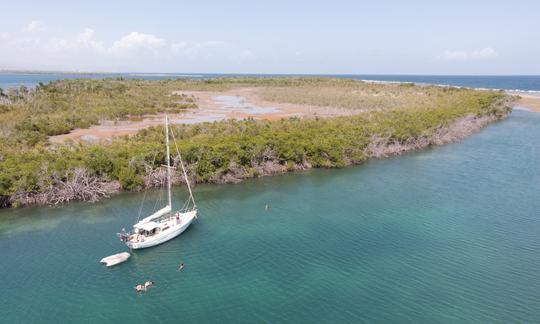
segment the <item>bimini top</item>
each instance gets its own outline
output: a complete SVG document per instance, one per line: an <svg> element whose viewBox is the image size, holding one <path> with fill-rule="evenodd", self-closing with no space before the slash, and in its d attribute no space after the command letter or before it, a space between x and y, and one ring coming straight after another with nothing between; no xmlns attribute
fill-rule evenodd
<svg viewBox="0 0 540 324"><path fill-rule="evenodd" d="M154 229L159 227L159 224L155 222L151 221L150 222L146 222L142 224L140 223L135 224L134 227L138 228L139 229L147 231L151 231Z"/></svg>

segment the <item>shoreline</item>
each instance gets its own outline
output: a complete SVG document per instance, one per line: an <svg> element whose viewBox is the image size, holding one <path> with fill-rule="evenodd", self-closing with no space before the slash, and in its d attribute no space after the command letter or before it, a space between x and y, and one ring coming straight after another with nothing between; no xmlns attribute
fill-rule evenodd
<svg viewBox="0 0 540 324"><path fill-rule="evenodd" d="M476 133L488 125L506 119L513 111L510 109L501 115L493 114L480 116L470 115L459 118L446 127L440 127L430 136L422 136L418 138L412 138L402 143L378 136L374 136L371 143L363 150L368 159L357 161L349 161L344 167L360 165L373 159L383 159L398 156L405 153L424 150L430 147L443 145L460 141ZM45 205L54 206L76 201L96 202L105 199L109 199L122 192L129 192L133 190L123 190L118 181L101 181L96 178L90 178L90 183L101 191L100 195L90 200L82 199L65 199L65 192L60 195L61 199L52 202L51 191L55 195L61 190L72 187L66 184L63 188L52 187L50 192L44 192L35 194L29 193L21 193L9 198L18 202L22 208L37 205ZM244 170L220 175L205 181L194 183L221 184L232 184L255 178L284 174L289 172L304 171L319 167L314 167L308 163L298 164L291 168L290 166L279 164L273 161L268 161L257 167L259 173L255 175ZM144 186L141 190L156 188L165 181L165 172L158 171L147 175L144 180ZM182 181L178 175L174 175L172 181L174 186L183 185ZM72 191L70 194L75 197L80 193ZM78 186L76 190L84 190L89 189ZM0 200L0 208L10 207L3 205Z"/></svg>
<svg viewBox="0 0 540 324"><path fill-rule="evenodd" d="M512 92L508 94L520 96L518 97L521 97L515 101L514 106L515 107L520 107L525 108L530 111L533 112L540 112L540 94L536 95L530 94L525 94L521 92Z"/></svg>
<svg viewBox="0 0 540 324"><path fill-rule="evenodd" d="M170 81L162 84L157 81L109 80L96 81L70 80L34 90L28 95L28 101L16 101L5 113L17 118L11 129L11 142L28 138L24 130L34 136L26 149L20 152L5 144L1 163L4 187L0 200L1 207L13 207L33 205L56 205L78 200L94 202L111 196L121 191L133 191L160 186L163 182L160 128L161 121L156 119L166 106L169 114L194 113L193 123L174 128L181 140L181 149L195 183L235 183L247 179L313 168L337 168L360 164L372 158L383 158L461 140L490 123L507 117L517 97L500 92L402 85L372 85L350 79L298 78L294 79L232 78L210 81ZM79 143L71 141L51 145L49 134L59 133L65 138L78 132L87 132ZM81 104L73 108L79 119L69 119L64 110L56 109L59 101L68 107L74 93ZM116 114L131 120L96 124L100 120L108 120ZM113 129L135 133L137 136L110 136ZM30 110L36 116L33 124L23 123ZM99 127L105 127L101 138L92 132ZM199 123L214 118L225 119L219 122ZM76 130L74 126L89 124L90 128ZM136 105L132 98L140 98L145 105ZM35 113L31 107L45 107ZM134 91L138 97L127 96Z"/></svg>
<svg viewBox="0 0 540 324"><path fill-rule="evenodd" d="M79 75L84 76L91 75L117 77L164 77L168 78L173 77L192 79L210 79L234 77L259 77L263 78L284 77L310 77L337 78L350 79L368 83L381 84L405 84L410 83L419 86L433 86L458 88L488 91L501 91L513 94L536 94L540 95L540 90L530 90L515 88L480 87L461 85L430 82L387 80L368 79L371 76L390 77L465 77L536 77L539 75L471 75L423 74L353 74L347 73L327 74L305 74L283 73L270 74L264 73L248 73L220 72L216 73L206 72L145 72L131 71L127 72L101 71L68 71L28 70L6 69L0 69L0 74L27 75Z"/></svg>

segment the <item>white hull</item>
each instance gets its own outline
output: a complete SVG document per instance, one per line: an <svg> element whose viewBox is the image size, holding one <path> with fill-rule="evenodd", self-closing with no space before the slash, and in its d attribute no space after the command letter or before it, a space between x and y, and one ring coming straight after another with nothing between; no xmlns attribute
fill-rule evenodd
<svg viewBox="0 0 540 324"><path fill-rule="evenodd" d="M193 221L196 218L197 210L193 210L188 212L180 214L179 221L174 217L168 220L160 222L160 232L150 236L139 237L139 238L134 237L127 241L126 244L130 249L141 249L155 246L168 241L176 237L185 231Z"/></svg>

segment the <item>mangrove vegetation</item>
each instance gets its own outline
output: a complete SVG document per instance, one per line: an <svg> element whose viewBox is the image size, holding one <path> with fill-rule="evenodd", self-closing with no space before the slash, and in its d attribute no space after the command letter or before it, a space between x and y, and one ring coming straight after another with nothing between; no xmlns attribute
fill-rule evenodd
<svg viewBox="0 0 540 324"><path fill-rule="evenodd" d="M48 142L48 136L67 133L76 128L86 128L105 120L118 120L130 117L163 113L174 113L197 108L197 98L180 93L188 90L219 91L237 88L256 88L258 96L266 101L348 109L354 111L353 115L328 118L290 118L273 121L248 119L173 126L172 132L192 176L198 182L223 183L300 169L341 167L362 162L371 157L379 157L460 139L488 123L505 117L509 112L509 98L501 92L406 84L375 84L345 79L315 78L226 78L207 80L164 80L154 81L115 79L95 80L67 80L57 81L31 89L23 88L0 93L0 202L4 207L37 203L52 204L75 200L94 201L122 189L133 190L160 185L165 178L161 166L165 163L163 127L143 129L133 136L125 136L95 143L71 140L61 144Z"/></svg>

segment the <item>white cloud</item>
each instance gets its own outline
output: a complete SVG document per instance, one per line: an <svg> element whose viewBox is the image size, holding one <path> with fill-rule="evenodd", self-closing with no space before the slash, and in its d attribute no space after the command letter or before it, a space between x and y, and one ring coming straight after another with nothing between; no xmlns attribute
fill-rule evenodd
<svg viewBox="0 0 540 324"><path fill-rule="evenodd" d="M0 68L45 69L121 71L161 70L165 67L174 67L178 70L185 69L193 69L197 67L210 68L224 64L241 64L254 61L258 59L252 51L227 42L214 40L209 41L193 42L179 41L171 42L156 35L133 31L109 42L100 40L98 32L90 28L86 28L79 33L61 37L45 37L41 35L11 35L0 33Z"/></svg>
<svg viewBox="0 0 540 324"><path fill-rule="evenodd" d="M180 43L175 43L171 44L171 51L174 53L180 53L187 48L188 44L185 42L178 42Z"/></svg>
<svg viewBox="0 0 540 324"><path fill-rule="evenodd" d="M47 29L40 20L32 20L24 29L25 31L30 32L37 32L46 31Z"/></svg>
<svg viewBox="0 0 540 324"><path fill-rule="evenodd" d="M128 58L151 55L154 56L159 56L160 50L166 45L166 41L153 35L136 32L132 32L113 42L109 47L103 42L95 39L95 31L90 28L85 28L82 32L73 37L62 38L58 39L51 39L40 45L35 43L36 51L53 52L59 54L72 54L76 53L80 54L93 55L97 54L105 57ZM30 39L26 38L26 44L32 40L39 43L39 39Z"/></svg>
<svg viewBox="0 0 540 324"><path fill-rule="evenodd" d="M166 45L166 40L161 38L156 37L155 35L136 32L131 32L131 33L114 42L112 46L108 49L111 53L120 55L124 54L128 54L135 51L149 51L155 55L159 55L159 50Z"/></svg>
<svg viewBox="0 0 540 324"><path fill-rule="evenodd" d="M471 58L476 59L493 58L497 56L498 55L494 49L490 47L479 50L476 50L471 53Z"/></svg>
<svg viewBox="0 0 540 324"><path fill-rule="evenodd" d="M82 41L90 41L94 35L95 33L95 31L89 28L85 28L83 32L80 34L79 34L78 38Z"/></svg>
<svg viewBox="0 0 540 324"><path fill-rule="evenodd" d="M468 54L464 51L455 51L445 50L443 54L443 58L449 60L465 60L468 58Z"/></svg>
<svg viewBox="0 0 540 324"><path fill-rule="evenodd" d="M497 53L492 47L488 47L482 49L470 51L471 52L465 51L447 50L443 52L442 58L446 60L460 61L471 60L476 60L491 59L497 57Z"/></svg>
<svg viewBox="0 0 540 324"><path fill-rule="evenodd" d="M53 39L49 41L43 50L50 51L80 52L89 51L97 53L105 53L107 50L104 44L101 42L93 40L94 35L95 31L89 28L85 28L83 32L79 34L74 38Z"/></svg>

